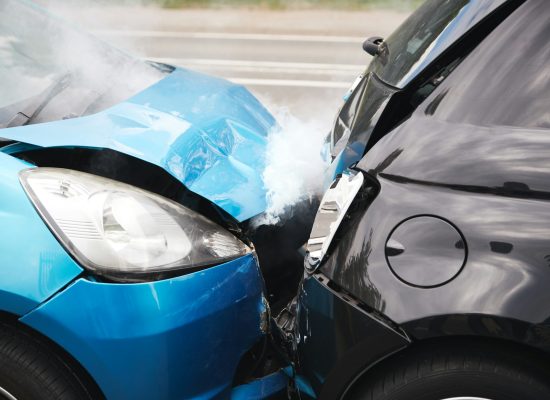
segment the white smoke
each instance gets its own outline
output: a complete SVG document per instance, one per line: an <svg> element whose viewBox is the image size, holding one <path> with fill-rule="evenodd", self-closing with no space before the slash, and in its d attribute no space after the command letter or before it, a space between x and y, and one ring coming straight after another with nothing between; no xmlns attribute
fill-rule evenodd
<svg viewBox="0 0 550 400"><path fill-rule="evenodd" d="M266 157L266 166L262 176L267 194L268 206L266 212L254 221L254 226L279 224L287 217L291 217L293 206L302 201L307 200L319 195L322 189L323 175L327 164L323 156L323 150L324 140L327 134L327 127L316 119L304 121L297 118L290 113L288 109L282 108L271 108L280 126L269 133Z"/></svg>
<svg viewBox="0 0 550 400"><path fill-rule="evenodd" d="M82 14L85 4L78 8L73 7L74 19L67 11L63 18L55 17L56 11L46 0L38 7L31 1L6 0L0 4L2 16L0 23L0 72L12 77L13 82L40 82L33 86L12 88L15 97L29 97L38 94L43 88L63 79L68 82L63 91L56 100L49 104L50 114L62 118L64 109L70 114L79 115L87 109L86 104L93 106L87 112L100 110L92 108L95 104L99 104L104 108L115 104L142 90L161 79L164 75L158 70L140 60L121 51L82 31L78 23L78 14Z"/></svg>

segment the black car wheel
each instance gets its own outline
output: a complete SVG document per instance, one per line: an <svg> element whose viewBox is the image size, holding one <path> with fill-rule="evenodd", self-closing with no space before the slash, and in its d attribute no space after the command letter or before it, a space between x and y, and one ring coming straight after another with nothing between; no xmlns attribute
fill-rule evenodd
<svg viewBox="0 0 550 400"><path fill-rule="evenodd" d="M550 377L546 365L528 351L511 350L486 344L463 344L448 346L436 346L411 351L396 357L363 377L351 390L345 400L520 400L537 400L550 399Z"/></svg>
<svg viewBox="0 0 550 400"><path fill-rule="evenodd" d="M76 375L60 356L24 331L13 326L0 323L0 399L13 400L81 400L92 399L91 395Z"/></svg>

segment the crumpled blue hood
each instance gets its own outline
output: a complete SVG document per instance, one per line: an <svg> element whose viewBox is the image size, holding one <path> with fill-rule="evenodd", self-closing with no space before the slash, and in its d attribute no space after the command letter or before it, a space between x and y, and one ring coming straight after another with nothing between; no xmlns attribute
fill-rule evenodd
<svg viewBox="0 0 550 400"><path fill-rule="evenodd" d="M170 75L126 101L94 115L48 123L5 129L0 132L1 137L42 147L84 147L107 148L131 155L162 167L185 185L190 190L208 199L222 208L239 221L244 221L266 210L266 193L261 176L265 165L264 159L268 133L277 123L265 108L244 88L224 80L183 69L176 69Z"/></svg>

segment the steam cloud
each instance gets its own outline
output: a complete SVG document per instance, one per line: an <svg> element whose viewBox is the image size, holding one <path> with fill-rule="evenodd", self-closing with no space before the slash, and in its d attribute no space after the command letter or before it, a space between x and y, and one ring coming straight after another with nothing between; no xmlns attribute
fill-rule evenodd
<svg viewBox="0 0 550 400"><path fill-rule="evenodd" d="M11 77L11 82L18 82L9 91L11 97L8 101L19 101L37 94L60 80L67 81L65 87L48 106L50 119L78 116L98 111L96 105L103 109L113 105L144 89L163 77L160 71L136 58L105 44L96 38L78 30L78 27L71 27L71 18L66 18L69 22L48 14L28 1L8 0L0 4L1 19L0 24L0 71ZM82 13L82 7L73 9L75 14ZM41 2L41 6L49 6L48 2ZM32 85L21 86L29 81ZM79 20L76 14L73 23ZM40 118L34 122L44 122Z"/></svg>
<svg viewBox="0 0 550 400"><path fill-rule="evenodd" d="M322 189L323 173L327 164L323 157L323 146L327 128L317 120L304 121L300 120L291 114L288 109L270 107L279 123L280 127L269 133L266 158L266 167L263 173L263 180L267 193L268 205L267 212L254 220L254 226L279 224L292 215L292 209L295 204L319 195Z"/></svg>

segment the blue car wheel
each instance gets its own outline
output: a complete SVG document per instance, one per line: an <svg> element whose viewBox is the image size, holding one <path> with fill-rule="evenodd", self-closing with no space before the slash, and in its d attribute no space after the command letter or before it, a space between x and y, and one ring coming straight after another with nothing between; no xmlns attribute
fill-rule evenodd
<svg viewBox="0 0 550 400"><path fill-rule="evenodd" d="M53 349L54 345L28 331L25 327L0 322L0 399L14 400L30 400L34 399L53 400L89 400L98 398L98 394L90 390L88 385L79 378L81 371L76 371L69 365L70 361Z"/></svg>

